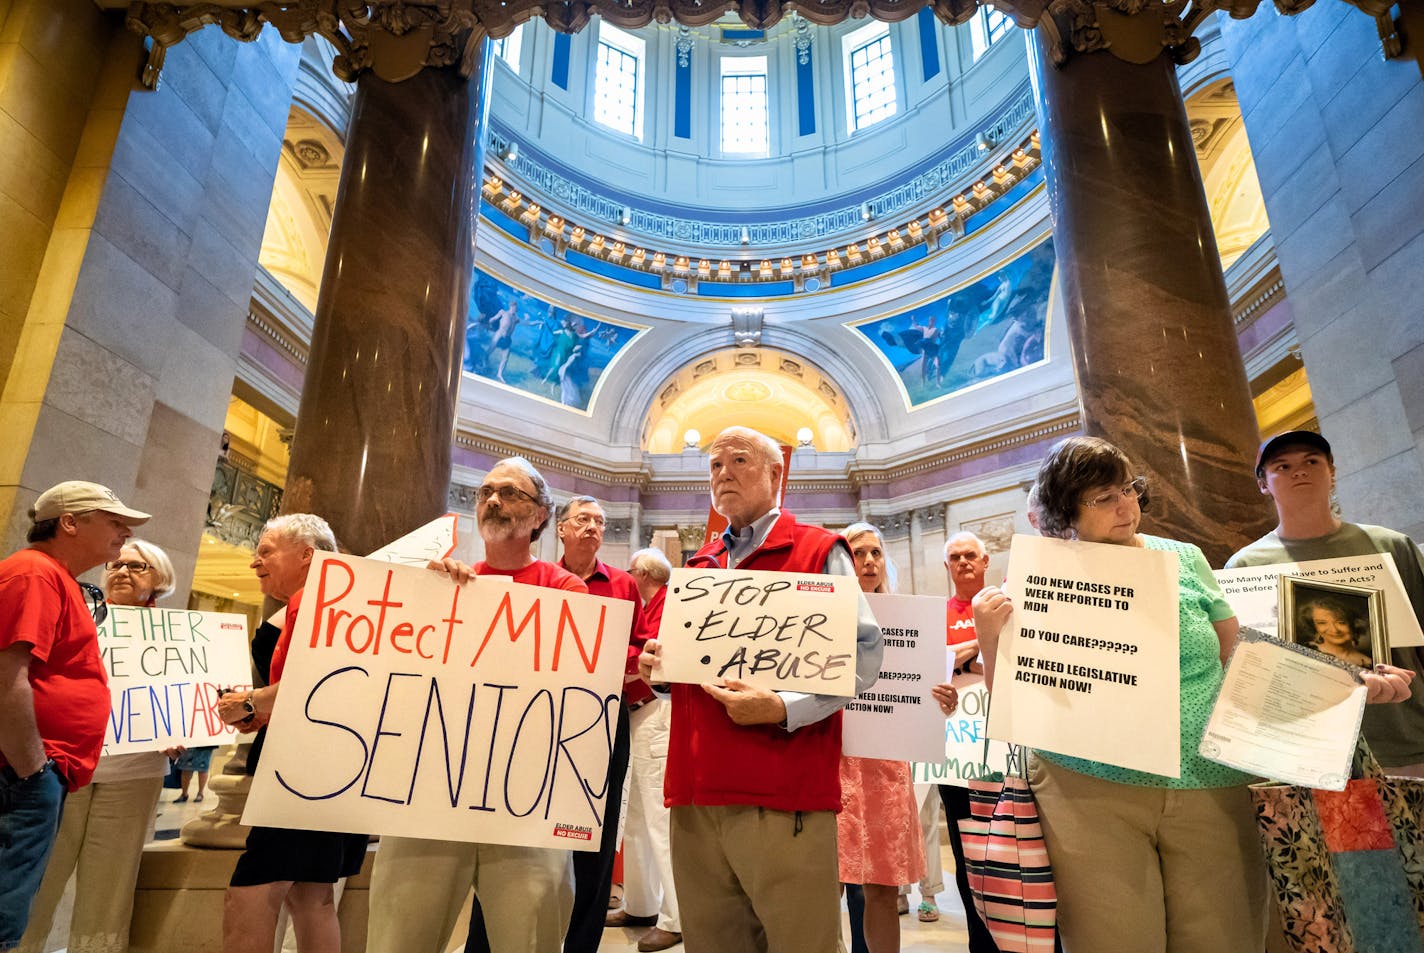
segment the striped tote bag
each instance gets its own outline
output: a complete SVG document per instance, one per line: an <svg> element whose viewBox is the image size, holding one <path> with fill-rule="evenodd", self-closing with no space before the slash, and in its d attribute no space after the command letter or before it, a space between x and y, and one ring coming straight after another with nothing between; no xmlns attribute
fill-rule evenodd
<svg viewBox="0 0 1424 953"><path fill-rule="evenodd" d="M1011 745L1008 768L1001 780L969 781L970 817L959 820L967 877L977 910L1002 953L1051 953L1055 948L1056 920L1056 891L1036 804L1025 776L1026 749Z"/></svg>

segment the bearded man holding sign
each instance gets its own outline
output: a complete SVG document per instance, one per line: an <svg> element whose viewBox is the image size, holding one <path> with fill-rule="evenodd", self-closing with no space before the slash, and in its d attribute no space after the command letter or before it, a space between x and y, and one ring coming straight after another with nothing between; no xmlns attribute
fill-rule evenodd
<svg viewBox="0 0 1424 953"><path fill-rule="evenodd" d="M671 812L673 866L682 910L684 944L689 953L785 952L835 949L839 930L838 870L835 813L839 808L840 711L851 698L762 689L730 677L717 684L671 686L672 718L665 793ZM778 444L757 431L735 426L720 433L709 448L712 505L729 523L727 530L688 561L689 567L855 575L845 541L825 529L800 523L777 506L784 460ZM857 618L856 695L878 678L882 648L880 630L862 597ZM643 676L657 686L660 644L650 639L639 661Z"/></svg>

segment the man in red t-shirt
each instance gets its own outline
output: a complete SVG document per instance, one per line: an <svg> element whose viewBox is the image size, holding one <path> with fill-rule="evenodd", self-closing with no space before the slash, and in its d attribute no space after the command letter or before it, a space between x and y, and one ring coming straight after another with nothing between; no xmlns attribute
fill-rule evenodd
<svg viewBox="0 0 1424 953"><path fill-rule="evenodd" d="M947 603L946 645L955 651L955 672L983 673L982 664L978 661L979 649L971 605L973 597L984 588L989 557L982 541L972 532L960 532L950 537L945 546L945 565L953 592ZM969 953L999 953L994 940L976 911L965 872L964 857L958 821L969 816L968 789L951 785L939 785L938 790L945 812L951 850L955 860L955 882L966 912ZM921 908L921 919L934 919L938 916L929 898L924 898ZM938 857L937 849L929 856ZM937 833L933 843L938 844Z"/></svg>
<svg viewBox="0 0 1424 953"><path fill-rule="evenodd" d="M499 953L559 953L572 910L574 892L569 850L441 841L383 836L371 878L367 953L443 953L472 882L476 901L466 950ZM463 585L477 575L503 575L518 583L586 593L589 587L578 577L554 563L533 559L530 547L547 525L555 508L546 483L534 466L520 456L498 461L477 491L477 523L485 549L485 559L471 566L450 558L432 565Z"/></svg>
<svg viewBox="0 0 1424 953"><path fill-rule="evenodd" d="M150 515L125 507L108 488L92 483L70 480L42 493L30 511L29 547L0 562L0 949L10 949L21 940L55 838L65 794L89 783L102 748L111 702L98 646L96 625L106 606L98 588L77 582L77 576L118 556L133 527L148 521Z"/></svg>

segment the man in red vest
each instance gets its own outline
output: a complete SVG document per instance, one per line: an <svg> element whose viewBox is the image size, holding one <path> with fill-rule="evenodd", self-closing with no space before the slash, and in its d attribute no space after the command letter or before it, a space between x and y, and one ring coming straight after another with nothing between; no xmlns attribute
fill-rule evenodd
<svg viewBox="0 0 1424 953"><path fill-rule="evenodd" d="M841 709L849 698L760 689L730 677L719 684L671 685L672 715L665 793L671 812L672 855L687 953L794 953L835 949L839 932L838 872L835 813L840 807ZM734 426L720 433L709 448L712 505L729 523L723 534L688 560L688 566L854 575L852 559L842 538L822 528L803 524L777 506L784 459L776 442L753 430ZM882 648L879 629L862 598L857 621L857 695L878 678ZM658 642L650 639L639 662L645 677L657 684Z"/></svg>

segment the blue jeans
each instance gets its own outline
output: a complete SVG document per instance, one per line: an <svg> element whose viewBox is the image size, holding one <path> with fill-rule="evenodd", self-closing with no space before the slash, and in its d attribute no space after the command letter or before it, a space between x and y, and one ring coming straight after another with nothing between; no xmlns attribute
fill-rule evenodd
<svg viewBox="0 0 1424 953"><path fill-rule="evenodd" d="M0 770L0 951L12 949L18 945L26 929L33 900L39 888L49 856L57 835L66 787L65 781L53 766L49 765L36 777L21 782L8 766Z"/></svg>

